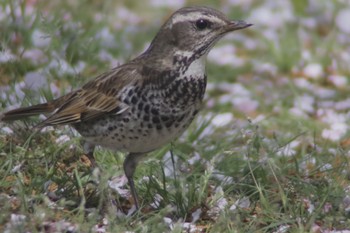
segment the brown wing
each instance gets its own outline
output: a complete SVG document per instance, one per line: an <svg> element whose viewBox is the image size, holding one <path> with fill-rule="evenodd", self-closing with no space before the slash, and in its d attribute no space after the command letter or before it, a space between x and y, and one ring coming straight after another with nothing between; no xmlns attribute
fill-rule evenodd
<svg viewBox="0 0 350 233"><path fill-rule="evenodd" d="M64 98L62 102L54 113L36 127L43 127L48 125L71 124L89 120L97 118L102 115L109 114L119 114L127 110L129 106L123 103L118 100L118 93L123 87L134 84L140 77L139 73L134 65L129 63L128 65L123 65L101 75L86 84L80 89L69 94L68 98Z"/></svg>

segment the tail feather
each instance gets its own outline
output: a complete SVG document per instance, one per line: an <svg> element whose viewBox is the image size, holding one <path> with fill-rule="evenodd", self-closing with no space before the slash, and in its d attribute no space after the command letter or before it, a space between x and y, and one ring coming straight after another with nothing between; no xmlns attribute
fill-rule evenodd
<svg viewBox="0 0 350 233"><path fill-rule="evenodd" d="M41 114L50 113L55 110L55 106L53 104L49 103L43 103L45 104L40 104L27 107L20 108L8 111L9 112L0 113L0 121L12 121L22 119L28 117L37 115Z"/></svg>

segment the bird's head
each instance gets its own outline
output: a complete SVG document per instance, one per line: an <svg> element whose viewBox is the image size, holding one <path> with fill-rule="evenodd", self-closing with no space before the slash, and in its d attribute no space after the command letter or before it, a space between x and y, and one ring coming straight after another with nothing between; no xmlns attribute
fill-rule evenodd
<svg viewBox="0 0 350 233"><path fill-rule="evenodd" d="M167 53L181 53L189 55L195 53L201 56L208 53L210 50L221 37L226 34L233 31L246 28L253 25L240 20L230 20L221 12L211 8L205 7L186 7L180 9L172 14L168 20L164 24L152 42L149 51L155 51Z"/></svg>

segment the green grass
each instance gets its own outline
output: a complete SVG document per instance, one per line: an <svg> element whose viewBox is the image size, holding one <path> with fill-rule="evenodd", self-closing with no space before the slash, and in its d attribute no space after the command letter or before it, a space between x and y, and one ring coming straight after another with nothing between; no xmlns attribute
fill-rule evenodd
<svg viewBox="0 0 350 233"><path fill-rule="evenodd" d="M208 63L209 83L219 86L223 83L240 83L250 94L250 99L257 101L257 109L246 113L229 102L237 96L228 90L216 88L207 91L206 106L185 134L172 144L152 153L139 165L135 175L136 186L142 206L142 211L134 215L127 215L133 200L126 199L108 186L108 182L123 174L124 154L98 149L95 157L101 169L92 171L83 154L79 137L67 126L34 134L32 127L38 119L0 125L0 231L17 232L52 232L66 232L69 225L76 229L71 232L91 232L97 224L108 232L187 232L189 224L199 232L310 232L317 227L324 230L344 230L350 228L348 200L349 196L349 130L339 140L333 141L322 138L322 131L329 126L317 112L323 100L317 93L317 88L325 88L336 91L334 96L325 99L336 103L347 99L349 86L336 87L326 80L329 74L344 75L349 83L349 70L340 54L347 46L336 41L341 31L333 30L335 13L343 8L342 4L333 2L334 10L331 20L323 24L316 20L317 26L311 30L302 26L299 19L322 15L326 10L322 4L318 11L305 13L305 5L297 1L291 1L296 19L276 31L279 44L266 38L263 33L270 28L257 25L244 31L235 32L254 41L256 48L246 49L243 41L234 37L223 40L218 46L225 44L237 45L236 55L248 59L243 66L237 68ZM109 68L110 64L99 55L103 51L122 63L140 53L152 38L163 21L173 10L166 7L145 6L136 1L103 2L97 1L81 1L41 2L34 6L34 16L24 13L32 7L27 1L4 0L0 6L11 10L0 23L0 49L16 55L18 59L0 63L0 90L4 97L0 99L1 109L6 109L14 104L31 105L70 91ZM25 98L18 97L18 85L30 71L43 73L47 82L40 90L22 88ZM296 98L305 95L315 97L314 111L303 116L295 116L290 112ZM320 79L310 79L303 72L304 65L315 62L321 64L324 72ZM248 8L233 6L227 13L233 18L245 18L262 4L255 3ZM116 10L124 6L140 18L138 22L132 23L119 19ZM37 49L31 38L38 29L51 40L49 44ZM213 118L224 113L233 113L234 120L223 126L212 125ZM113 47L103 43L103 38L97 36L103 27L108 29L114 37ZM22 56L27 50L39 49L42 54L39 59ZM276 67L275 71L260 71L255 64L269 63ZM62 66L49 66L54 62L63 62L74 68L72 72L62 72ZM295 79L304 79L314 86L310 89L299 87L295 84ZM56 142L61 135L68 135L70 140L63 143ZM304 40L298 35L302 29L311 41ZM305 60L301 54L306 50L310 52L310 60ZM334 111L349 116L349 108ZM15 133L6 133L3 127L10 127ZM26 216L23 221L13 221L17 216ZM219 9L225 8L225 3L213 6ZM86 65L77 72L81 61ZM257 116L263 116L262 120L255 122ZM225 95L229 101L220 102ZM155 204L155 197L162 199ZM122 189L129 189L126 184Z"/></svg>

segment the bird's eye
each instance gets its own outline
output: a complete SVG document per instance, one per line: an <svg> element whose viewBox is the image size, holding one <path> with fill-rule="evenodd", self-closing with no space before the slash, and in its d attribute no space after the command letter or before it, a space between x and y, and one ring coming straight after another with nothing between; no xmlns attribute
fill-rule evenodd
<svg viewBox="0 0 350 233"><path fill-rule="evenodd" d="M200 19L196 21L196 27L200 30L202 30L208 27L209 26L209 22L208 21L203 19Z"/></svg>

